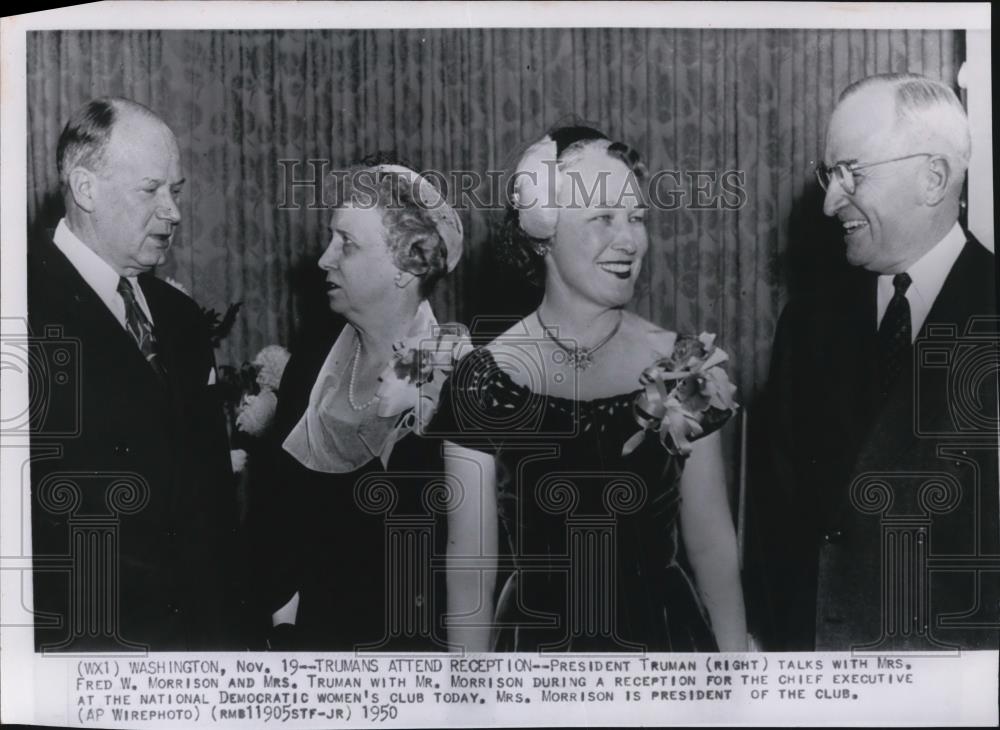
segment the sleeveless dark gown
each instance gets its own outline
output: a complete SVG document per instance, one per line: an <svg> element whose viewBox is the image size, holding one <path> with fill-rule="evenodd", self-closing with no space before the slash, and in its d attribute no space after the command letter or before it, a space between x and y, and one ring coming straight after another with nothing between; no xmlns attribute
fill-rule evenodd
<svg viewBox="0 0 1000 730"><path fill-rule="evenodd" d="M509 554L497 604L496 650L526 651L681 652L718 650L708 619L689 574L678 538L679 485L684 459L670 455L652 434L626 458L621 455L623 443L638 430L631 406L638 391L587 401L539 395L512 380L487 348L479 348L460 362L443 392L431 429L436 436L495 456L498 508Z"/></svg>

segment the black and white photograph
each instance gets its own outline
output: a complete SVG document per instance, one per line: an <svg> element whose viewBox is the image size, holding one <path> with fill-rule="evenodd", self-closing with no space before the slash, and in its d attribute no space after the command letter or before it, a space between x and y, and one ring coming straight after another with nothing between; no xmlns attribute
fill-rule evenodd
<svg viewBox="0 0 1000 730"><path fill-rule="evenodd" d="M997 724L1000 633L1000 331L994 239L990 5L983 3L303 3L111 2L3 18L2 89L2 617L3 721L82 727L288 727L750 724Z"/></svg>

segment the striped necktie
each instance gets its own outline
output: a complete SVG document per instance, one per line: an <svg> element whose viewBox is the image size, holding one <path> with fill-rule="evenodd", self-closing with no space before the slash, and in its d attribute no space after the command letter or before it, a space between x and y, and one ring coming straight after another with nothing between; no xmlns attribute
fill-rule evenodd
<svg viewBox="0 0 1000 730"><path fill-rule="evenodd" d="M905 294L911 283L911 277L905 273L894 275L893 282L895 292L889 303L878 331L880 392L883 398L887 396L892 385L900 373L912 360L912 330L910 306Z"/></svg>
<svg viewBox="0 0 1000 730"><path fill-rule="evenodd" d="M132 284L125 278L121 276L117 289L125 304L126 322L126 328L135 340L141 352L159 378L166 383L166 371L158 357L155 337L152 330L152 326L136 299Z"/></svg>

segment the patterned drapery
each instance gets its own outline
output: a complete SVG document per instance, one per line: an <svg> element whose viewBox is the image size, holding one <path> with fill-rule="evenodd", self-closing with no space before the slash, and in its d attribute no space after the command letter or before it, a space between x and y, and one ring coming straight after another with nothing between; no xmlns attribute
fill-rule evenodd
<svg viewBox="0 0 1000 730"><path fill-rule="evenodd" d="M634 308L642 314L676 331L714 331L734 357L734 375L744 403L750 402L765 378L776 319L789 291L839 259L840 249L824 224L811 165L822 153L824 127L837 95L850 81L875 72L911 70L954 83L964 49L956 31L576 29L113 31L32 32L28 37L28 225L51 225L59 213L54 149L67 116L87 98L114 93L151 105L177 133L188 182L174 254L159 273L181 282L200 304L220 310L233 301L245 302L236 326L219 353L220 362L240 363L271 342L290 343L325 306L315 263L325 243L329 211L306 207L308 190L292 189L302 206L285 209L292 160L297 178L308 178L310 159L324 159L335 169L375 150L394 150L423 169L483 171L502 168L521 147L559 119L574 113L640 150L651 171L677 171L665 179L675 195L686 194L677 209L653 211L649 218L651 246ZM490 249L490 211L465 209L466 258L433 299L440 318L469 322L473 315L522 312L531 304L523 286L500 275ZM717 201L739 204L736 210L714 207Z"/></svg>

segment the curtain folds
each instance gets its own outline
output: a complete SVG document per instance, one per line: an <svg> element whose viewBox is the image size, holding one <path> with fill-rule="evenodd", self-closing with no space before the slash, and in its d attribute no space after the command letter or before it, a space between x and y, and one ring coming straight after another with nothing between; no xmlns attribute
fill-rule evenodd
<svg viewBox="0 0 1000 730"><path fill-rule="evenodd" d="M28 34L28 221L33 226L52 225L59 215L55 146L66 117L86 99L103 95L128 96L152 107L178 134L187 181L175 251L159 274L179 280L200 304L222 311L229 302L244 301L242 313L219 353L219 361L238 364L269 343L290 343L324 304L315 264L326 242L329 211L310 205L308 185L290 190L298 205L287 207L292 162L297 180L312 176L307 160L326 160L334 170L376 150L394 150L422 170L486 172L499 169L554 122L575 114L638 149L651 172L666 171L661 196L680 202L648 216L651 244L634 307L642 314L676 331L714 331L734 357L733 376L748 403L766 376L776 318L790 291L838 256L837 244L826 236L811 164L822 154L824 126L840 90L854 79L877 72L914 70L953 84L965 49L956 31L575 29L162 31L47 31ZM515 314L518 285L500 278L489 249L491 212L465 208L466 258L433 296L439 319L468 321L477 314Z"/></svg>

